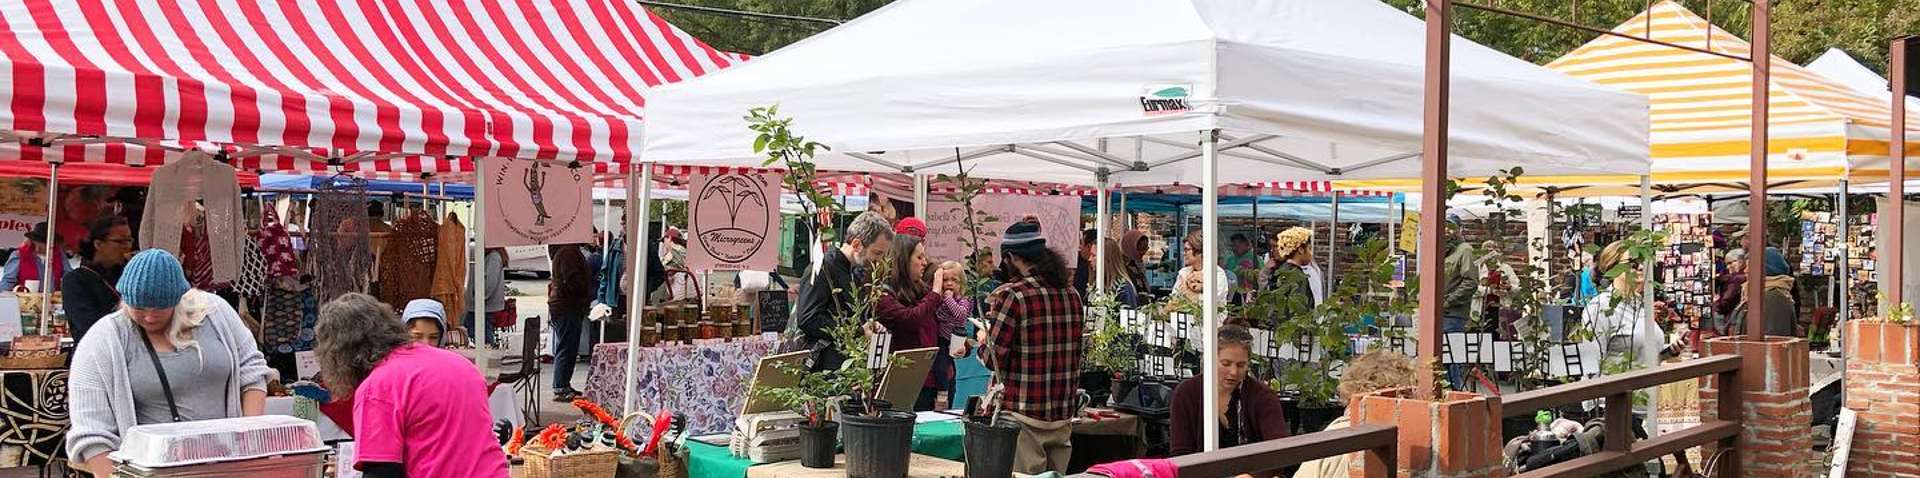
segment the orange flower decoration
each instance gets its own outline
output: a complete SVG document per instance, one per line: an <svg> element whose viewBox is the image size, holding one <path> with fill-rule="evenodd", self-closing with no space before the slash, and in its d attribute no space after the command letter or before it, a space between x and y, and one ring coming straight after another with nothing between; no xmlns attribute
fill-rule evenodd
<svg viewBox="0 0 1920 478"><path fill-rule="evenodd" d="M551 424L537 436L537 440L546 448L550 451L562 450L562 446L565 442L566 431L560 424Z"/></svg>
<svg viewBox="0 0 1920 478"><path fill-rule="evenodd" d="M507 454L512 455L517 455L524 445L525 441L525 429L522 425L521 427L515 427L513 431L512 438L507 445Z"/></svg>

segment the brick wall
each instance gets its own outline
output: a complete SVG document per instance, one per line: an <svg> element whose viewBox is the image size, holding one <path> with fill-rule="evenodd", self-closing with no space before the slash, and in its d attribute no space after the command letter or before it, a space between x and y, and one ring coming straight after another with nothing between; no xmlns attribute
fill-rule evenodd
<svg viewBox="0 0 1920 478"><path fill-rule="evenodd" d="M1816 469L1809 465L1815 457L1812 447L1812 435L1808 430L1811 419L1811 404L1808 392L1810 378L1808 344L1803 338L1768 337L1762 341L1748 341L1730 337L1710 339L1705 343L1707 355L1741 355L1740 384L1721 384L1716 376L1701 377L1701 420L1718 420L1718 398L1723 387L1734 386L1743 391L1743 431L1737 460L1747 476L1796 478L1815 476ZM1710 457L1719 450L1708 445L1705 456Z"/></svg>
<svg viewBox="0 0 1920 478"><path fill-rule="evenodd" d="M1351 423L1395 425L1398 429L1397 469L1393 475L1404 478L1496 478L1504 476L1500 421L1501 409L1499 400L1463 392L1448 392L1445 401L1401 398L1412 390L1404 389L1379 392L1362 397L1358 406L1348 408L1348 417ZM1364 476L1358 459L1350 470L1350 476L1357 478Z"/></svg>
<svg viewBox="0 0 1920 478"><path fill-rule="evenodd" d="M1889 324L1864 320L1848 321L1846 337L1845 406L1858 414L1848 462L1848 477L1920 477L1920 357L1916 357L1915 346L1920 343L1920 326Z"/></svg>

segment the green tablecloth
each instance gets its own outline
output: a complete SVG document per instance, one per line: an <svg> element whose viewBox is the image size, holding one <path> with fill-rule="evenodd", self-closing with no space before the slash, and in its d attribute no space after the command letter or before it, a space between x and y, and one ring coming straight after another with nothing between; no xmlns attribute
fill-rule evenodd
<svg viewBox="0 0 1920 478"><path fill-rule="evenodd" d="M964 428L960 420L955 420L925 423L916 425L913 438L912 452L955 461L964 461L964 451L963 442Z"/></svg>
<svg viewBox="0 0 1920 478"><path fill-rule="evenodd" d="M746 476L746 470L754 464L747 459L733 457L727 447L721 447L694 441L688 441L689 451L688 474L690 478L742 478Z"/></svg>
<svg viewBox="0 0 1920 478"><path fill-rule="evenodd" d="M728 448L689 440L688 478L745 478L748 468L755 465L747 459L732 457ZM958 420L916 424L912 447L912 452L954 461L962 461L964 456L963 439L963 427Z"/></svg>

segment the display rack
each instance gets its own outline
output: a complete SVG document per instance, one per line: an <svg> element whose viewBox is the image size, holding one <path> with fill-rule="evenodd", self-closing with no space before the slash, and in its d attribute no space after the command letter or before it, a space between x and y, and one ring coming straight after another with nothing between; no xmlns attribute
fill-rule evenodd
<svg viewBox="0 0 1920 478"><path fill-rule="evenodd" d="M1668 233L1665 246L1655 253L1658 267L1658 292L1677 313L1692 324L1712 316L1714 263L1712 253L1712 230L1710 214L1656 214L1653 220L1655 229Z"/></svg>

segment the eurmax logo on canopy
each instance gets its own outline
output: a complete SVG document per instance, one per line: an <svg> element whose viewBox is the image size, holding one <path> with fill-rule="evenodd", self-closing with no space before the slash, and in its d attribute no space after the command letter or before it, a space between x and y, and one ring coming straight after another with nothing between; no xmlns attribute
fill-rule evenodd
<svg viewBox="0 0 1920 478"><path fill-rule="evenodd" d="M1191 89L1190 85L1172 85L1151 85L1146 88L1140 98L1140 104L1146 116L1155 116L1182 113L1190 110L1189 98Z"/></svg>

